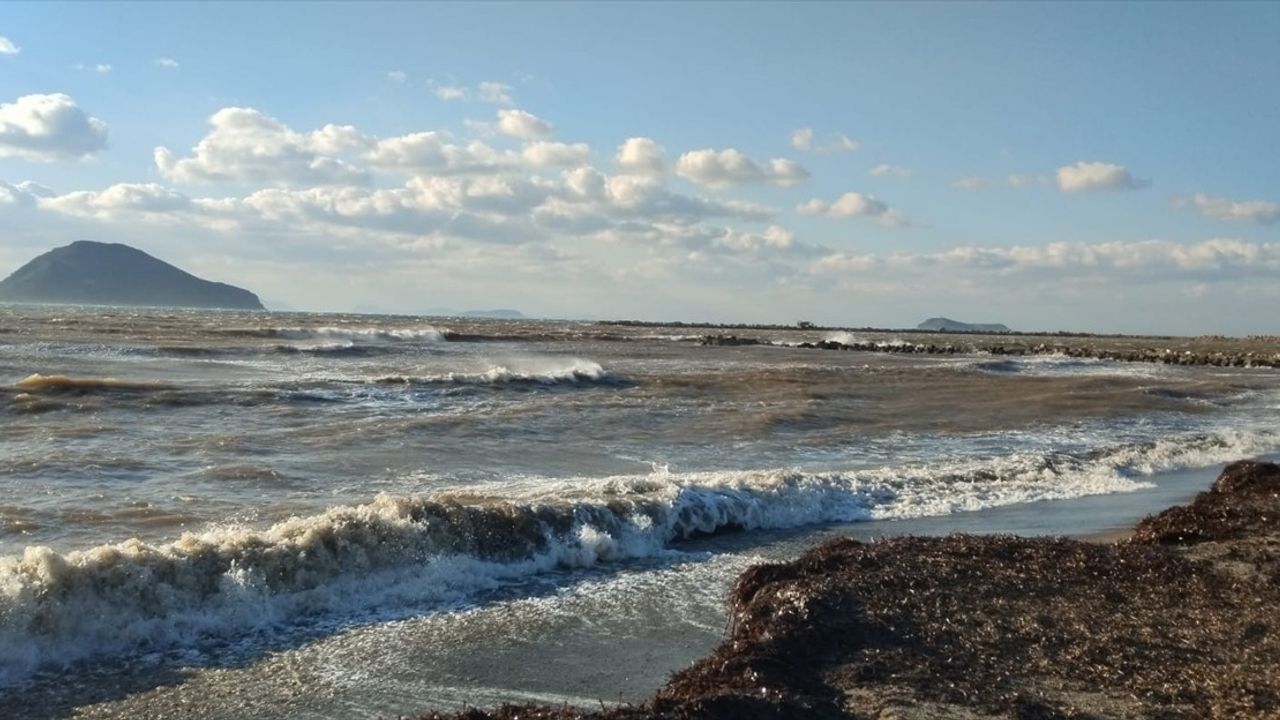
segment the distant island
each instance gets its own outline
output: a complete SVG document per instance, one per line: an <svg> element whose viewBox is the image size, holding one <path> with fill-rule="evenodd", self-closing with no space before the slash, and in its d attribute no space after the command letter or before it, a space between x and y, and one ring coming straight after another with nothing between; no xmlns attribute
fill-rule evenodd
<svg viewBox="0 0 1280 720"><path fill-rule="evenodd" d="M926 320L917 326L918 330L938 332L1000 333L1008 333L1012 331L1005 325L996 323L978 324L962 322L942 317L934 317Z"/></svg>
<svg viewBox="0 0 1280 720"><path fill-rule="evenodd" d="M50 304L77 304L265 310L255 293L230 285L201 279L144 252L122 244L78 241L36 257L0 283L0 302Z"/></svg>
<svg viewBox="0 0 1280 720"><path fill-rule="evenodd" d="M461 313L462 317L493 319L510 319L512 320L525 319L526 316L518 310L510 309L493 309L491 310L471 310Z"/></svg>

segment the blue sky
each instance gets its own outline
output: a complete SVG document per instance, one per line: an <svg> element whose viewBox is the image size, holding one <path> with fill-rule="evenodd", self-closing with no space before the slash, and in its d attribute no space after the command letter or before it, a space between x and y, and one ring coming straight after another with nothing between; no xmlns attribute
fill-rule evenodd
<svg viewBox="0 0 1280 720"><path fill-rule="evenodd" d="M1273 148L1280 123L1280 4L868 4L124 4L0 4L0 222L0 274L42 250L80 237L128 242L202 274L249 287L270 300L297 308L398 310L515 306L538 315L906 325L939 313L1020 326L1146 332L1274 332L1280 268L1280 167ZM619 159L620 145L634 138L630 165Z"/></svg>

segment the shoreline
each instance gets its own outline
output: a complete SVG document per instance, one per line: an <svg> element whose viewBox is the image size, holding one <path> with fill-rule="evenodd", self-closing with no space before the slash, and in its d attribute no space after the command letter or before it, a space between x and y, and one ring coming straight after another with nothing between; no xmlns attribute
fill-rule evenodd
<svg viewBox="0 0 1280 720"><path fill-rule="evenodd" d="M1134 528L1091 533L1074 539L997 536L900 537L868 542L840 538L823 543L793 561L752 566L741 575L730 596L731 630L710 656L677 673L647 704L592 710L527 706L424 715L426 719L643 720L662 718L932 718L1267 717L1280 715L1280 626L1275 620L1280 588L1280 465L1246 461L1229 464L1208 491L1142 520Z"/></svg>

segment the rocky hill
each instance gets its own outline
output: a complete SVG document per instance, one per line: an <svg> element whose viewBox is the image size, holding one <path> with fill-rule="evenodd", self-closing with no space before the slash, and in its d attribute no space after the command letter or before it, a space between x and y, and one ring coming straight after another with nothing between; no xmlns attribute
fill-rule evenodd
<svg viewBox="0 0 1280 720"><path fill-rule="evenodd" d="M921 330L939 332L1001 333L1009 333L1011 329L1002 324L993 323L983 324L968 323L941 317L935 317L926 320L918 325L917 329Z"/></svg>
<svg viewBox="0 0 1280 720"><path fill-rule="evenodd" d="M201 279L135 248L120 244L77 241L67 246L54 249L30 261L0 283L0 302L182 307L263 310L263 305L254 293L227 284Z"/></svg>

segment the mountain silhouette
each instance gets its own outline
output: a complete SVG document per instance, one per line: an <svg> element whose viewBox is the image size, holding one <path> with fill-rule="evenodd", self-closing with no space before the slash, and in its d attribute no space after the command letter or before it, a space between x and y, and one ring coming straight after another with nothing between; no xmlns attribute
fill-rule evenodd
<svg viewBox="0 0 1280 720"><path fill-rule="evenodd" d="M182 307L263 310L263 306L255 293L230 285L201 279L144 252L122 244L77 241L69 245L54 249L30 261L0 283L0 302Z"/></svg>

